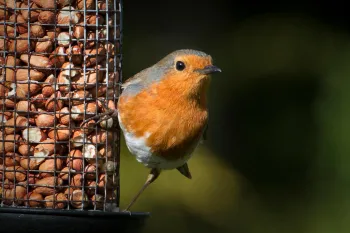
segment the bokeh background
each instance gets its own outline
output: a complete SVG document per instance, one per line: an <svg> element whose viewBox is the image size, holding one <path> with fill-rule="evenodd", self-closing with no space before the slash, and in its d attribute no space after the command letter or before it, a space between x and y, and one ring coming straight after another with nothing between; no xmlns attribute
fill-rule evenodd
<svg viewBox="0 0 350 233"><path fill-rule="evenodd" d="M191 48L204 51L212 56L215 62L224 72L213 76L210 92L210 121L207 141L198 148L189 163L194 179L189 181L176 171L165 172L140 198L132 211L150 211L152 216L147 222L144 232L191 233L213 232L220 233L232 232L237 233L334 233L350 232L350 93L350 18L347 5L337 2L297 3L290 1L279 3L252 1L214 0L210 1L204 0L150 1L124 0L124 18L123 71L124 79L153 64L175 49ZM121 159L121 206L125 207L144 182L149 171L136 161L128 152L123 140Z"/></svg>

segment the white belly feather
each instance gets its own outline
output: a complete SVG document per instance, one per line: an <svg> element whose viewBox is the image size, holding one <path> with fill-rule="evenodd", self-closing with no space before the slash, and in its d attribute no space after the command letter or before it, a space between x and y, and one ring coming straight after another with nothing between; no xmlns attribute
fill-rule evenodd
<svg viewBox="0 0 350 233"><path fill-rule="evenodd" d="M166 170L174 169L181 166L188 161L191 157L193 151L195 147L180 159L176 160L172 160L170 161L158 156L153 155L149 148L146 144L146 139L151 135L148 133L142 137L136 137L131 133L126 130L123 125L118 114L119 123L120 127L123 131L127 147L131 153L135 156L137 161L141 163L145 166L149 168L158 168Z"/></svg>

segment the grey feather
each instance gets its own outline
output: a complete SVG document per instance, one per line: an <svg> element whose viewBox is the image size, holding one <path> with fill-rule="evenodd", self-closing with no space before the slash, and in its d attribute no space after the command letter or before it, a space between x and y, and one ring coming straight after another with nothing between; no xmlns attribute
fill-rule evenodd
<svg viewBox="0 0 350 233"><path fill-rule="evenodd" d="M139 93L154 83L159 81L165 76L167 72L173 69L175 60L177 56L186 55L196 55L202 57L209 56L205 53L200 51L189 49L183 49L181 50L177 50L169 54L159 61L154 65L145 69L128 79L122 86L123 90L122 95L125 96L133 96Z"/></svg>

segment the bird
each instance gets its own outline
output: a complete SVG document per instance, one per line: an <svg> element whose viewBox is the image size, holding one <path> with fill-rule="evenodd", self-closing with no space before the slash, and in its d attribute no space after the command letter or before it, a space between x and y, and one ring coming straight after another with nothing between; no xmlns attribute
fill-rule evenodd
<svg viewBox="0 0 350 233"><path fill-rule="evenodd" d="M208 127L208 119L207 92L209 87L211 74L221 72L221 69L213 65L213 60L211 56L201 51L190 49L180 49L170 53L153 65L128 78L121 86L122 90L117 103L117 109L110 109L106 112L86 120L86 122L93 118L99 118L96 124L109 118L117 119L124 136L127 147L131 154L135 156L136 160L151 170L144 184L123 212L131 213L130 209L149 185L155 181L164 170L177 170L188 179L193 179L187 162L192 156L195 149L205 134Z"/></svg>
<svg viewBox="0 0 350 233"><path fill-rule="evenodd" d="M124 211L129 211L146 188L158 178L162 171L176 169L184 176L191 180L192 176L187 162L192 156L195 149L201 140L208 125L208 116L207 95L211 74L221 72L221 69L213 65L213 60L211 56L201 51L190 49L180 49L170 53L153 65L132 76L122 84L122 90L117 105L117 115L120 128L123 133L127 147L131 154L135 156L136 160L150 170L148 177L140 190L133 198Z"/></svg>

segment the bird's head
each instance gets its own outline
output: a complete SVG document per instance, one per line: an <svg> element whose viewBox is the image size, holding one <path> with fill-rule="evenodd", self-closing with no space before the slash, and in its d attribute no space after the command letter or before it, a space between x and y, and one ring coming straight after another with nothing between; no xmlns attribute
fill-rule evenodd
<svg viewBox="0 0 350 233"><path fill-rule="evenodd" d="M168 83L171 87L184 93L191 94L199 94L204 90L208 83L210 75L217 72L221 72L221 69L213 65L211 56L203 52L189 49L185 49L183 50L178 50L171 53L154 65L154 69L155 68L160 71L163 75L159 81Z"/></svg>

